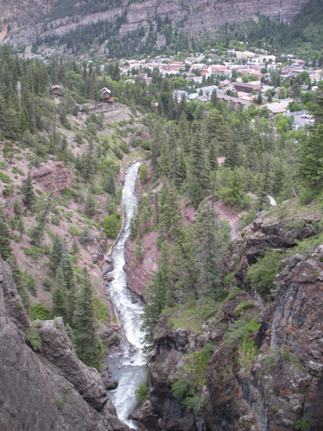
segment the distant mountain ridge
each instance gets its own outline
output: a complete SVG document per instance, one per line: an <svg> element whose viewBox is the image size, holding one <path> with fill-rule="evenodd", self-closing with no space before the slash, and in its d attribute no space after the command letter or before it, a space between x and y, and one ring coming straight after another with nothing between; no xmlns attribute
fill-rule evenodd
<svg viewBox="0 0 323 431"><path fill-rule="evenodd" d="M43 2L36 0L15 0L9 3L4 0L0 0L0 26L2 23L2 39L11 42L16 45L30 45L35 43L43 48L49 45L55 45L73 50L73 39L81 38L85 39L84 48L95 45L100 47L103 52L114 54L119 48L119 42L128 38L136 41L136 46L129 48L134 49L141 43L148 44L153 48L159 48L169 44L170 40L174 41L174 32L177 39L200 35L226 23L243 22L253 18L258 14L264 15L276 20L291 22L310 0L198 0L191 2L180 0L67 0L47 0ZM106 41L111 41L111 47L107 46Z"/></svg>

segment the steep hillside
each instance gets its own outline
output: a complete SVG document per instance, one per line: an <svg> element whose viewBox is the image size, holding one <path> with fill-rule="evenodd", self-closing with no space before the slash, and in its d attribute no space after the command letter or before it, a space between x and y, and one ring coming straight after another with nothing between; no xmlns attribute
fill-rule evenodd
<svg viewBox="0 0 323 431"><path fill-rule="evenodd" d="M320 211L294 218L292 207L290 215L282 220L277 219L277 214L266 215L255 221L243 234L243 239L233 243L229 255L227 281L230 285L230 291L224 300L216 301L200 299L195 303L177 306L163 313L154 337L154 349L150 362L147 397L141 408L134 416L140 423L143 430L173 430L192 431L203 429L215 431L230 430L276 430L284 431L305 430L318 431L322 429L322 412L319 406L322 401L322 371L323 367L321 338L322 326L322 245L316 249L312 246L320 243L320 238L313 239L320 216ZM265 290L264 277L271 280L271 300L262 300ZM256 263L256 256L262 256L266 249L265 257ZM289 250L282 261L287 246ZM300 244L293 250L292 244ZM273 246L277 252L270 251Z"/></svg>
<svg viewBox="0 0 323 431"><path fill-rule="evenodd" d="M3 25L9 24L7 39L18 45L27 45L31 43L43 50L49 46L54 46L69 52L82 52L94 46L100 47L100 52L115 56L120 55L130 55L137 51L141 51L173 46L186 47L190 38L213 30L217 26L229 23L246 21L259 14L278 20L291 22L309 0L299 0L295 1L285 0L264 1L228 0L223 1L201 0L188 4L179 0L169 0L163 3L159 0L129 1L124 0L120 2L112 2L100 1L66 2L58 1L49 3L48 8L39 14L32 13L28 16L24 7L20 13L15 7L12 11L4 2L0 2L0 11L3 10Z"/></svg>
<svg viewBox="0 0 323 431"><path fill-rule="evenodd" d="M84 430L118 430L123 431L127 429L118 420L99 373L92 368L88 368L78 359L64 328L62 320L48 321L32 325L22 304L11 275L8 264L0 258L0 349L1 361L0 372L1 396L0 427L2 431L22 430Z"/></svg>

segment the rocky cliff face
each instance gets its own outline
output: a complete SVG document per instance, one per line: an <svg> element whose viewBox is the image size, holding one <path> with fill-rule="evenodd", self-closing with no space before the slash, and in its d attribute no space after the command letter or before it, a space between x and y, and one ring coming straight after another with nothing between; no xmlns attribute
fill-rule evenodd
<svg viewBox="0 0 323 431"><path fill-rule="evenodd" d="M37 324L31 324L24 309L11 276L10 269L5 262L0 261L0 384L1 388L0 399L0 429L4 431L18 431L23 430L38 431L55 430L60 431L67 430L117 430L124 431L128 428L122 425L117 418L113 407L107 396L106 391L99 374L96 370L86 367L82 362L78 360L60 319ZM40 341L39 354L32 350L32 339L35 335Z"/></svg>
<svg viewBox="0 0 323 431"><path fill-rule="evenodd" d="M8 39L18 44L32 42L41 36L42 40L52 36L59 37L80 27L99 22L109 22L114 28L113 36L121 38L141 28L148 30L150 25L159 21L168 20L179 30L190 35L196 35L211 31L217 26L227 23L246 21L254 17L259 13L273 18L289 22L298 14L309 0L274 0L270 1L262 0L200 0L193 2L184 2L180 0L166 0L122 1L118 3L90 2L77 2L76 6L72 1L67 2L66 7L62 8L60 2L49 0L46 4L46 8L38 13L34 12L37 8L25 6L26 2L16 0L10 8L7 2L0 0L0 14L3 18L2 23L11 25L11 30L8 34ZM160 47L166 44L166 35L156 32L157 37L156 46ZM19 3L24 3L24 7L19 7ZM30 4L36 3L30 0Z"/></svg>
<svg viewBox="0 0 323 431"><path fill-rule="evenodd" d="M316 216L304 217L303 223L262 217L244 231L244 238L233 243L227 266L242 289L232 290L227 299L222 302L211 318L207 318L200 331L181 327L174 328L166 317L160 321L149 369L149 398L135 415L143 430L220 431L288 431L302 430L321 431L323 422L323 412L321 408L323 401L323 382L322 378L323 362L323 245L303 254L292 253L283 261L282 268L274 282L275 298L265 303L260 296L250 290L245 277L246 269L269 248L285 250L293 247L298 239L304 239L314 234L319 220ZM180 393L182 400L174 390L174 385L185 367L197 352L202 352L208 345L213 351L199 380L201 385L193 404L188 403L186 383ZM186 379L194 381L195 368L186 368ZM201 367L201 362L196 362L196 367Z"/></svg>

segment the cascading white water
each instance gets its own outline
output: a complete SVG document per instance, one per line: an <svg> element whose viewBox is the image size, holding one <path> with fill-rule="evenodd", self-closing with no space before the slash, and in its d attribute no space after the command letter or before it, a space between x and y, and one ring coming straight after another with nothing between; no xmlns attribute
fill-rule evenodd
<svg viewBox="0 0 323 431"><path fill-rule="evenodd" d="M143 304L135 300L132 293L127 287L127 276L123 268L125 263L124 250L125 243L130 233L130 224L136 210L137 204L137 199L135 191L135 187L140 161L130 166L127 172L123 189L122 198L125 220L123 230L112 252L112 260L114 268L113 273L114 280L108 284L108 291L115 307L119 314L124 330L124 334L121 344L121 351L116 355L110 355L108 361L112 376L118 380L118 387L109 393L114 404L119 418L132 428L135 428L134 423L127 418L136 406L136 391L145 378L145 372L146 360L143 348L144 346L144 333L141 328L143 315Z"/></svg>

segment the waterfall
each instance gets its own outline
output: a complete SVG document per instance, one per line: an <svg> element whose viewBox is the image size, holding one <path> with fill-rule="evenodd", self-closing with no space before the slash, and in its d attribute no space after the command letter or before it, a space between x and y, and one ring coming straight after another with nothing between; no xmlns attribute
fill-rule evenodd
<svg viewBox="0 0 323 431"><path fill-rule="evenodd" d="M136 392L140 385L144 382L145 376L146 359L144 352L144 333L141 328L143 316L143 304L134 298L133 294L127 287L127 275L124 270L125 259L124 254L125 243L129 236L131 220L134 217L137 205L137 197L135 192L135 188L140 162L136 162L128 168L122 194L122 204L124 211L124 226L120 236L112 251L112 260L114 269L112 274L114 278L108 285L108 292L113 303L119 315L123 328L123 337L121 341L121 351L116 354L111 354L108 359L109 367L113 377L118 380L118 387L114 390L109 392L111 398L116 408L118 417L130 427L136 429L134 423L128 419L129 414L133 411L136 406Z"/></svg>

